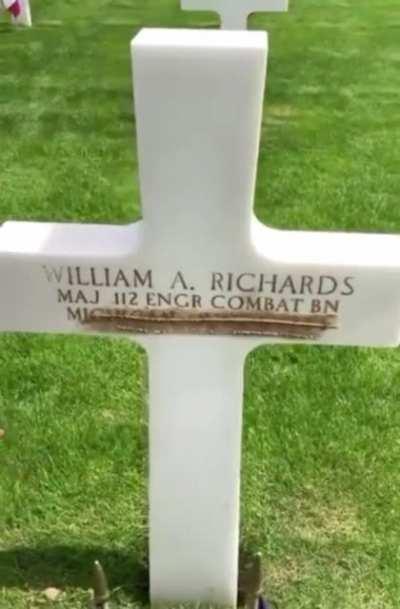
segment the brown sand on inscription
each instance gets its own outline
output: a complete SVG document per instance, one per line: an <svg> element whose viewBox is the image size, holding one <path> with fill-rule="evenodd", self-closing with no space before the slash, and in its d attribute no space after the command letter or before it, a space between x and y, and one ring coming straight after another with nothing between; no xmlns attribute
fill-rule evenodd
<svg viewBox="0 0 400 609"><path fill-rule="evenodd" d="M205 335L223 335L273 337L300 339L317 339L325 331L337 328L337 315L320 315L316 314L302 315L252 312L240 313L184 311L174 309L154 310L110 309L94 309L89 315L89 319L83 322L90 330L115 333L152 334Z"/></svg>

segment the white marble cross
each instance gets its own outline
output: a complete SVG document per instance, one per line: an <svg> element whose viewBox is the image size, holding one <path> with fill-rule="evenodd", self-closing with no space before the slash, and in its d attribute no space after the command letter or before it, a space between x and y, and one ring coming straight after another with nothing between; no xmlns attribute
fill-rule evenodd
<svg viewBox="0 0 400 609"><path fill-rule="evenodd" d="M289 0L181 0L182 9L189 10L216 11L220 15L221 21L221 27L224 29L239 30L247 28L247 19L250 14L258 12L282 12L287 11Z"/></svg>
<svg viewBox="0 0 400 609"><path fill-rule="evenodd" d="M268 40L265 33L173 30L143 30L132 43L143 221L124 226L7 222L0 230L0 330L9 332L110 333L141 342L149 356L150 412L150 576L152 601L203 601L235 606L237 587L243 365L247 352L262 344L301 342L323 345L397 346L400 332L400 236L280 231L261 225L252 212L263 101Z"/></svg>

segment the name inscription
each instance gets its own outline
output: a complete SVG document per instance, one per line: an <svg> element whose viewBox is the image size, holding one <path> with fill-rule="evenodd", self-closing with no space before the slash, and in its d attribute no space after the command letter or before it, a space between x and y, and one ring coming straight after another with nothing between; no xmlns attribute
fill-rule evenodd
<svg viewBox="0 0 400 609"><path fill-rule="evenodd" d="M200 287L182 270L173 271L169 277L158 277L152 269L73 266L42 266L45 281L54 286L55 301L63 308L67 320L84 323L90 321L97 312L109 311L111 315L120 316L122 311L144 315L143 311L180 311L190 315L218 314L222 318L224 314L244 317L254 315L259 319L271 316L338 316L343 302L354 294L356 289L354 277L348 276L339 277L328 274L308 275L284 274L276 272L227 272L213 271L202 278Z"/></svg>

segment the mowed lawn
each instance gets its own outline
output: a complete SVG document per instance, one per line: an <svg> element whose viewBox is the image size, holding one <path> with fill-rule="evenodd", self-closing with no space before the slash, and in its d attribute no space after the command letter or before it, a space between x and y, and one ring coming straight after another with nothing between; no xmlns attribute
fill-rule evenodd
<svg viewBox="0 0 400 609"><path fill-rule="evenodd" d="M264 552L267 596L281 609L398 609L400 600L400 351L290 346L263 348L249 356L246 369L241 540L243 547ZM144 352L128 341L51 336L0 335L0 459L0 609L31 609L52 606L68 609L86 607L92 560L99 558L108 572L115 607L136 608L146 606L147 524L147 451L146 358ZM293 0L289 15L252 16L250 25L270 31L269 72L256 197L257 216L274 226L297 229L350 230L400 232L400 6L397 0ZM10 219L124 223L140 217L129 42L141 26L210 27L218 23L213 13L181 13L177 0L64 0L32 0L34 28L15 31L1 15L0 36L0 222ZM63 591L56 604L47 600L43 591L51 585Z"/></svg>

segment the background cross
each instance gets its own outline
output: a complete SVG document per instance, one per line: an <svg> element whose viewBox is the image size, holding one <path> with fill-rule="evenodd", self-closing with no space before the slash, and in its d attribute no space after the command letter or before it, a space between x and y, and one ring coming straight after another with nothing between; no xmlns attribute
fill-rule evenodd
<svg viewBox="0 0 400 609"><path fill-rule="evenodd" d="M184 10L190 10L215 11L221 16L221 28L235 30L247 29L247 19L250 14L258 12L282 12L287 11L289 0L195 0L181 0L181 5Z"/></svg>

